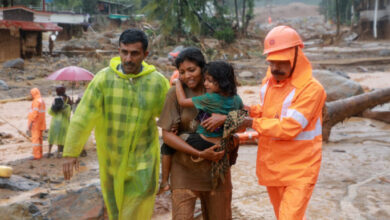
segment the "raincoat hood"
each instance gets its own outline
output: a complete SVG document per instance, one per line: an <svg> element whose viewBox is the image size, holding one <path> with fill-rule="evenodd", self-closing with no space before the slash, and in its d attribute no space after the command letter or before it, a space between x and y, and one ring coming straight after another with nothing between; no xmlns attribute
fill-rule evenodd
<svg viewBox="0 0 390 220"><path fill-rule="evenodd" d="M41 96L40 92L38 88L34 88L30 90L31 96L32 94L33 99L37 99L42 97Z"/></svg>
<svg viewBox="0 0 390 220"><path fill-rule="evenodd" d="M312 77L312 67L310 62L304 54L301 48L297 46L297 58L296 65L294 71L291 76L287 79L285 80L291 80L291 82L294 86L295 87L300 88L306 84ZM293 47L288 49L271 53L268 55L267 60L289 60L292 67L293 66L295 53L295 47ZM268 67L267 74L265 81L266 80L273 78L270 67Z"/></svg>
<svg viewBox="0 0 390 220"><path fill-rule="evenodd" d="M142 64L143 69L142 70L140 73L136 74L125 74L118 70L118 65L122 64L119 56L117 57L115 57L110 60L110 68L120 77L124 79L135 78L149 74L155 71L156 70L154 66L152 65L150 65L143 61Z"/></svg>

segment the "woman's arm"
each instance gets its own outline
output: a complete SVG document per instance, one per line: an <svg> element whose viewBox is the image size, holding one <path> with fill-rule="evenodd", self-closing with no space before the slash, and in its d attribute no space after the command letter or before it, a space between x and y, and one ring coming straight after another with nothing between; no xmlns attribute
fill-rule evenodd
<svg viewBox="0 0 390 220"><path fill-rule="evenodd" d="M186 98L184 90L180 81L181 80L175 80L176 92L178 102L180 106L185 107L194 107L194 103L193 103L191 98Z"/></svg>
<svg viewBox="0 0 390 220"><path fill-rule="evenodd" d="M163 139L164 143L178 151L209 160L214 161L218 161L223 157L224 153L224 151L217 152L213 151L220 146L216 145L215 145L203 151L199 151L191 146L183 140L178 136L173 133L163 129L162 132Z"/></svg>

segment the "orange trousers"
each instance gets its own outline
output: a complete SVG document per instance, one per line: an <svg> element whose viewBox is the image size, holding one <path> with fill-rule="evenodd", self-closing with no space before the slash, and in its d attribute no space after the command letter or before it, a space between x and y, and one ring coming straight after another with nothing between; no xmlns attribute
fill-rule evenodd
<svg viewBox="0 0 390 220"><path fill-rule="evenodd" d="M33 129L35 130L31 130L31 136L32 134L31 140L33 147L33 153L34 159L41 159L43 154L42 151L43 141L42 130L37 130Z"/></svg>
<svg viewBox="0 0 390 220"><path fill-rule="evenodd" d="M305 185L280 186L273 187L267 186L268 195L273 206L276 217L279 220L300 220L305 219L305 212L310 199L314 188L314 184L309 184Z"/></svg>

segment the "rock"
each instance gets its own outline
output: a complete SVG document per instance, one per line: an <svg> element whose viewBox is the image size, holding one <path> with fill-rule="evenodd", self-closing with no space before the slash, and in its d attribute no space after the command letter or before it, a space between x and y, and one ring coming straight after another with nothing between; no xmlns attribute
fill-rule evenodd
<svg viewBox="0 0 390 220"><path fill-rule="evenodd" d="M332 101L349 97L357 95L362 94L364 91L361 85L356 82L339 75L339 74L325 70L313 70L313 76L318 80L319 80L325 89L327 94L327 101Z"/></svg>
<svg viewBox="0 0 390 220"><path fill-rule="evenodd" d="M368 69L364 67L360 66L358 66L357 69L362 72L368 72Z"/></svg>
<svg viewBox="0 0 390 220"><path fill-rule="evenodd" d="M43 219L42 215L40 211L34 204L26 203L15 203L13 204L4 206L0 206L0 215L2 220L9 220L24 219L39 220Z"/></svg>
<svg viewBox="0 0 390 220"><path fill-rule="evenodd" d="M9 189L9 190L18 191L28 191L33 189L39 186L39 183L17 175L13 175L9 178L0 178L0 188Z"/></svg>
<svg viewBox="0 0 390 220"><path fill-rule="evenodd" d="M388 49L383 49L385 50L381 50L379 53L380 56L390 56L390 50Z"/></svg>
<svg viewBox="0 0 390 220"><path fill-rule="evenodd" d="M6 82L2 80L0 80L0 90L9 90L9 88Z"/></svg>
<svg viewBox="0 0 390 220"><path fill-rule="evenodd" d="M335 71L336 75L337 73L338 75L343 77L347 79L351 79L350 78L345 72L339 71Z"/></svg>
<svg viewBox="0 0 390 220"><path fill-rule="evenodd" d="M254 74L252 72L248 71L244 71L240 73L239 72L239 77L242 78L253 78L254 76Z"/></svg>
<svg viewBox="0 0 390 220"><path fill-rule="evenodd" d="M15 76L14 80L18 82L23 81L24 81L24 78L21 76Z"/></svg>
<svg viewBox="0 0 390 220"><path fill-rule="evenodd" d="M24 60L20 58L19 58L12 60L8 61L3 64L3 68L14 68L22 70L24 70Z"/></svg>
<svg viewBox="0 0 390 220"><path fill-rule="evenodd" d="M78 220L87 219L103 219L103 209L104 203L101 194L100 190L95 186L88 186L77 191L73 191L69 192L65 195L58 196L51 202L51 206L46 216L50 219L80 219ZM94 201L92 202L86 202L88 201Z"/></svg>
<svg viewBox="0 0 390 220"><path fill-rule="evenodd" d="M345 40L343 41L349 42L353 41L357 39L359 35L357 33L353 32L351 33L343 39Z"/></svg>

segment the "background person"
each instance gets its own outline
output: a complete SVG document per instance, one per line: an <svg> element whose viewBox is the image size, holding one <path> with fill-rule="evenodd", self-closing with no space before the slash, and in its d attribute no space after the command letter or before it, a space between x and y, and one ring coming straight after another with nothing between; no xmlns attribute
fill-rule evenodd
<svg viewBox="0 0 390 220"><path fill-rule="evenodd" d="M48 138L49 146L48 159L52 156L51 152L52 146L54 144L58 146L57 157L61 157L61 156L65 142L66 135L70 120L71 110L71 106L68 104L66 104L61 96L56 96L53 103L48 113L52 116L49 132Z"/></svg>
<svg viewBox="0 0 390 220"><path fill-rule="evenodd" d="M42 152L43 142L43 131L46 130L46 124L45 111L46 113L45 103L41 96L40 92L38 88L35 88L31 89L30 93L33 98L32 104L31 105L31 109L28 115L28 130L31 135L31 140L33 147L33 158L37 160L37 159L41 159L43 154Z"/></svg>

